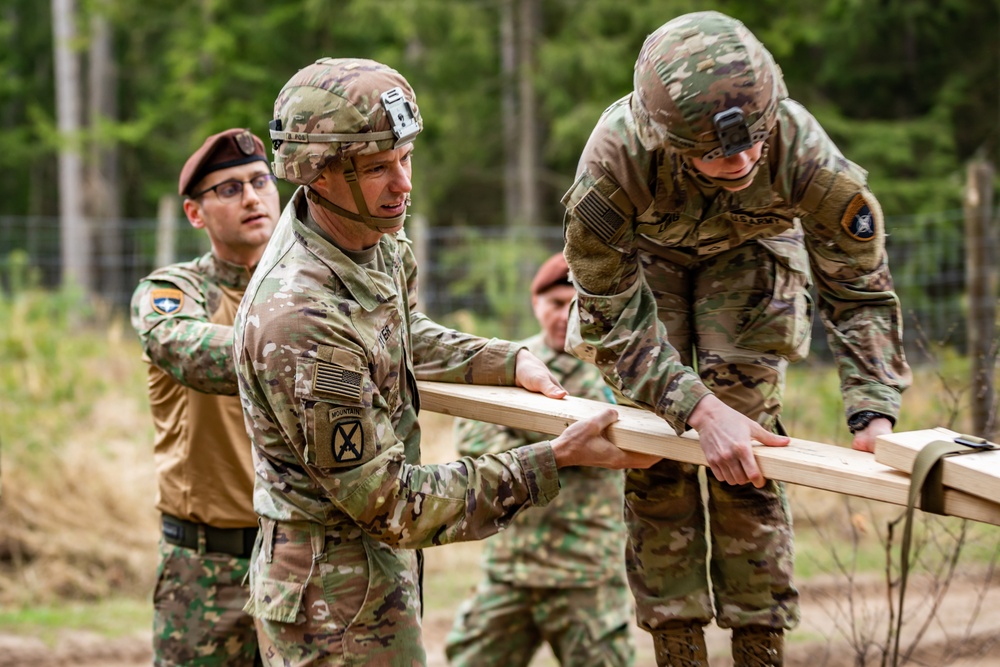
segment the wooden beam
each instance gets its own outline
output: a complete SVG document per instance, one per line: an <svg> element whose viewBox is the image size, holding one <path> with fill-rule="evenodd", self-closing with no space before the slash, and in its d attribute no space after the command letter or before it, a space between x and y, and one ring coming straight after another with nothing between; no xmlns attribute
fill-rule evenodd
<svg viewBox="0 0 1000 667"><path fill-rule="evenodd" d="M793 438L788 447L755 446L755 455L762 472L767 478L904 506L908 499L909 476L876 461L873 455L837 446ZM505 425L516 428L556 435L572 423L590 416L607 407L605 403L573 397L561 400L550 399L518 388L466 385L420 381L418 386L422 410ZM665 421L650 412L631 407L615 406L620 418L609 430L609 438L622 449L653 454L681 462L705 465L706 461L695 432L677 436ZM1000 504L958 491L945 489L945 512L950 515L1000 526Z"/></svg>
<svg viewBox="0 0 1000 667"><path fill-rule="evenodd" d="M992 502L1000 501L1000 449L944 458L942 462L942 484L946 486ZM953 440L959 433L942 428L896 433L879 437L876 446L875 457L877 461L894 469L909 473L912 469L917 455L924 446L939 440Z"/></svg>

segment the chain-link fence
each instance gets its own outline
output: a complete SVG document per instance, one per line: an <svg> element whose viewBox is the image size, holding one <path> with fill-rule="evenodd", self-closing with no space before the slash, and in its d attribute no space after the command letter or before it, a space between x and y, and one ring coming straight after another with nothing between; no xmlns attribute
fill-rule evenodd
<svg viewBox="0 0 1000 667"><path fill-rule="evenodd" d="M546 257L562 248L562 229L557 226L522 228L511 230L462 227L431 227L414 218L408 225L408 235L413 239L420 264L421 308L436 319L455 326L474 328L483 334L513 337L528 335L533 329L527 292L531 275ZM963 351L966 343L967 288L962 210L929 215L889 217L886 224L890 232L887 244L896 288L903 304L905 341L911 360L919 363L926 343L943 343ZM193 258L209 249L207 236L181 220L169 235L171 251L164 254L164 229L155 219L129 219L110 221L90 221L94 262L94 293L113 306L126 309L134 285L166 257L176 261ZM33 280L45 287L57 287L61 275L60 230L58 218L0 216L0 286L7 290L16 289L18 281ZM818 320L814 324L814 355L826 355L825 335Z"/></svg>

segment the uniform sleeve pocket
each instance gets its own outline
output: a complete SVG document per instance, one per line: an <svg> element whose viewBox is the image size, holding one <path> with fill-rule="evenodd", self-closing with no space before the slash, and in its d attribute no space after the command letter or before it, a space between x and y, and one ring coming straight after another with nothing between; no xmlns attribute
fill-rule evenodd
<svg viewBox="0 0 1000 667"><path fill-rule="evenodd" d="M301 356L296 363L295 395L298 400L305 438L304 453L307 464L323 469L354 467L373 459L379 451L371 415L373 388L368 368L360 357L344 350L327 346L319 346L316 356Z"/></svg>
<svg viewBox="0 0 1000 667"><path fill-rule="evenodd" d="M256 577L253 585L250 598L244 610L253 617L270 621L291 624L302 623L305 619L304 614L300 614L304 589L303 584L260 577Z"/></svg>

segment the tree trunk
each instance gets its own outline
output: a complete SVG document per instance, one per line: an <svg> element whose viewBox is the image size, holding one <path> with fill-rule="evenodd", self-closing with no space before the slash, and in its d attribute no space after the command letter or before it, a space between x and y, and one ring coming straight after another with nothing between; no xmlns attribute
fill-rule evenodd
<svg viewBox="0 0 1000 667"><path fill-rule="evenodd" d="M508 228L513 226L521 208L518 188L518 156L514 147L518 145L517 98L516 82L517 62L517 53L514 0L502 0L500 6L501 101L504 156L503 184L505 221Z"/></svg>
<svg viewBox="0 0 1000 667"><path fill-rule="evenodd" d="M519 107L518 168L520 199L520 209L516 218L517 225L530 228L538 224L539 208L539 145L537 127L537 100L534 87L535 51L538 29L537 0L520 0L519 12L518 55L518 95Z"/></svg>
<svg viewBox="0 0 1000 667"><path fill-rule="evenodd" d="M53 22L55 61L57 124L59 135L59 198L62 280L63 286L77 286L89 295L93 285L91 265L90 240L83 208L82 187L82 168L79 144L80 110L79 99L79 61L73 50L73 42L76 37L74 0L51 0Z"/></svg>
<svg viewBox="0 0 1000 667"><path fill-rule="evenodd" d="M120 211L120 180L117 143L105 140L102 129L105 124L114 122L117 117L115 64L113 60L112 35L107 18L96 14L91 19L91 38L89 56L88 109L88 123L90 130L89 154L87 164L86 215L93 223L97 246L97 286L103 294L115 297L125 293L126 268L124 264L123 239Z"/></svg>
<svg viewBox="0 0 1000 667"><path fill-rule="evenodd" d="M996 362L995 324L997 291L997 275L995 264L996 239L993 224L993 186L994 168L989 162L975 161L968 165L966 193L964 205L965 211L968 301L968 344L971 363L971 393L973 433L990 439L995 428L995 403L994 370Z"/></svg>
<svg viewBox="0 0 1000 667"><path fill-rule="evenodd" d="M177 197L172 194L165 194L160 197L158 208L157 221L156 244L155 267L162 267L175 262L176 252L177 220Z"/></svg>

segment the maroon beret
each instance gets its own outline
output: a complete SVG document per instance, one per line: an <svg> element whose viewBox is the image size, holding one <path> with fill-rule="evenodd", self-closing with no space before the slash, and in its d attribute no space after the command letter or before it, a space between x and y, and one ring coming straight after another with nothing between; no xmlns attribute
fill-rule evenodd
<svg viewBox="0 0 1000 667"><path fill-rule="evenodd" d="M181 171L178 184L178 195L190 195L189 189L198 183L211 172L256 161L268 162L262 141L248 130L241 128L234 128L208 137L197 151L188 158Z"/></svg>
<svg viewBox="0 0 1000 667"><path fill-rule="evenodd" d="M553 287L560 285L571 285L569 277L569 268L563 254L560 252L547 259L538 270L531 284L531 294L533 297L541 294Z"/></svg>

